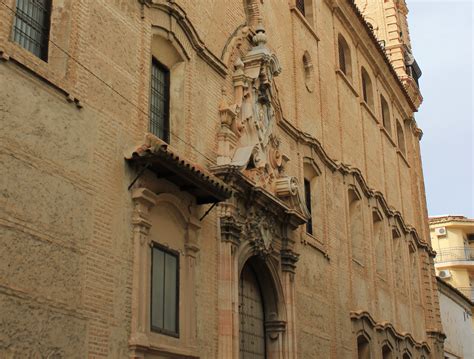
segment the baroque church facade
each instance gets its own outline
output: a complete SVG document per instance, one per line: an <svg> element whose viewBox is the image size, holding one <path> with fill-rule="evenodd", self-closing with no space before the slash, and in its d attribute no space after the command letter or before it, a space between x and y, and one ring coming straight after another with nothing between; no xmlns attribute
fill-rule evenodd
<svg viewBox="0 0 474 359"><path fill-rule="evenodd" d="M418 87L419 68L412 54L406 18L408 11L404 0L292 0L286 1L252 0L218 1L166 0L0 0L0 99L2 184L0 214L0 357L11 358L407 358L442 358L444 341L428 226L419 144L422 134L413 116L423 100Z"/></svg>

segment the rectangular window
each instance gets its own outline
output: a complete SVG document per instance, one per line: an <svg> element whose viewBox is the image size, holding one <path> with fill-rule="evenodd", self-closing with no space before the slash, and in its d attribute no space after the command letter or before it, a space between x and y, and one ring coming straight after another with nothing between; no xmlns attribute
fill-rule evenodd
<svg viewBox="0 0 474 359"><path fill-rule="evenodd" d="M178 323L179 319L179 259L178 254L155 245L152 249L151 310L151 330L164 334L179 337L179 327Z"/></svg>
<svg viewBox="0 0 474 359"><path fill-rule="evenodd" d="M310 181L306 179L304 179L304 188L305 200L308 212L309 212L310 216L309 220L306 224L306 232L309 234L313 234L312 214L311 195L311 190Z"/></svg>
<svg viewBox="0 0 474 359"><path fill-rule="evenodd" d="M51 0L17 0L16 5L15 16L13 28L13 40L27 50L31 52L43 60L47 62L48 52L48 46L50 26L51 8Z"/></svg>
<svg viewBox="0 0 474 359"><path fill-rule="evenodd" d="M155 58L152 58L151 83L150 108L150 132L166 142L169 142L169 108L170 86L170 74L168 69L157 61Z"/></svg>

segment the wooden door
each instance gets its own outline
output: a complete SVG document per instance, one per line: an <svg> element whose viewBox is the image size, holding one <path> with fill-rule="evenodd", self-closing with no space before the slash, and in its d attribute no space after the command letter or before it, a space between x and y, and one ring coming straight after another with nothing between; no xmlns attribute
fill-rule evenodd
<svg viewBox="0 0 474 359"><path fill-rule="evenodd" d="M240 359L266 359L264 316L264 311L262 297L259 285L255 273L248 263L243 268L240 278L239 285L239 330L240 346L239 344Z"/></svg>

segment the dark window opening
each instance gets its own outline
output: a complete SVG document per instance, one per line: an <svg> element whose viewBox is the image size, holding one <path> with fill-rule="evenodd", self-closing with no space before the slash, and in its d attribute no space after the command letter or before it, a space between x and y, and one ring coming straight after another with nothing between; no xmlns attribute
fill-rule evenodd
<svg viewBox="0 0 474 359"><path fill-rule="evenodd" d="M311 198L311 188L310 181L306 179L304 179L304 188L305 200L308 212L309 212L310 216L307 223L306 224L306 232L309 234L313 234L312 212L311 207L312 209Z"/></svg>
<svg viewBox="0 0 474 359"><path fill-rule="evenodd" d="M15 17L13 27L13 40L21 46L43 60L47 62L48 54L48 47L50 27L51 7L51 0L17 0L16 5Z"/></svg>
<svg viewBox="0 0 474 359"><path fill-rule="evenodd" d="M178 254L155 245L152 249L152 264L151 287L151 330L157 332L177 337L179 336L179 258Z"/></svg>
<svg viewBox="0 0 474 359"><path fill-rule="evenodd" d="M300 11L303 16L305 16L305 0L296 0L296 8Z"/></svg>
<svg viewBox="0 0 474 359"><path fill-rule="evenodd" d="M166 142L169 142L169 112L170 90L170 73L168 69L157 61L155 58L152 58L151 84L150 107L150 132Z"/></svg>
<svg viewBox="0 0 474 359"><path fill-rule="evenodd" d="M387 102L383 96L382 95L380 96L382 115L382 122L384 127L387 131L390 135L391 134L391 130L390 115L389 107Z"/></svg>
<svg viewBox="0 0 474 359"><path fill-rule="evenodd" d="M339 68L347 77L351 79L352 78L351 59L350 49L348 44L342 35L338 35L338 50L339 64Z"/></svg>
<svg viewBox="0 0 474 359"><path fill-rule="evenodd" d="M370 350L369 343L365 337L361 336L357 338L357 343L358 359L370 359L371 355L370 354Z"/></svg>

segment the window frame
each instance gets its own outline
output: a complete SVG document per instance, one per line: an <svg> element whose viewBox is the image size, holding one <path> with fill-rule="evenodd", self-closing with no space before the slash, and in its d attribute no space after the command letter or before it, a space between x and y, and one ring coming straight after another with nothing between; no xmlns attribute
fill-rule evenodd
<svg viewBox="0 0 474 359"><path fill-rule="evenodd" d="M338 53L338 68L348 79L352 80L352 59L351 50L347 41L343 35L339 32L337 41Z"/></svg>
<svg viewBox="0 0 474 359"><path fill-rule="evenodd" d="M171 86L171 72L169 68L162 63L154 56L152 56L150 76L150 87L149 110L149 118L148 129L150 133L161 139L166 143L170 143L170 135L171 131L170 129L171 125L170 120L170 108ZM152 120L152 112L153 103L152 101L154 88L153 85L153 76L154 66L156 66L159 71L163 71L165 78L165 84L164 88L165 96L164 106L165 108L165 112L163 128L163 137L159 136L159 130L157 134L153 131ZM159 126L158 122L155 126Z"/></svg>
<svg viewBox="0 0 474 359"><path fill-rule="evenodd" d="M304 185L304 189L305 201L307 209L310 215L310 217L306 224L306 228L305 229L307 234L313 235L314 231L313 228L312 207L312 203L311 198L312 200L311 181L305 177L303 181Z"/></svg>
<svg viewBox="0 0 474 359"><path fill-rule="evenodd" d="M181 337L180 336L180 327L179 323L180 301L180 253L167 247L155 242L152 242L151 249L151 259L150 268L151 272L150 279L150 328L151 332L165 335L177 338ZM176 331L171 331L167 329L154 326L152 321L153 315L153 261L153 253L155 249L162 251L166 255L170 255L176 257L176 291L175 306L176 310L175 317L176 327ZM163 303L163 309L165 312L165 307Z"/></svg>
<svg viewBox="0 0 474 359"><path fill-rule="evenodd" d="M302 17L306 17L305 0L295 0L295 6L298 11L304 16Z"/></svg>
<svg viewBox="0 0 474 359"><path fill-rule="evenodd" d="M45 62L48 62L49 46L51 27L51 19L53 7L52 4L52 0L45 0L39 7L44 8L44 18L41 24L32 15L27 13L24 9L19 7L19 0L15 0L15 8L11 34L11 41ZM34 31L38 32L40 37L39 44L36 44L37 40L28 35L25 31L29 32ZM33 11L36 2L32 0L22 0L27 2L26 6L31 6ZM28 27L22 30L17 26L20 21ZM39 52L34 52L30 47L39 47Z"/></svg>
<svg viewBox="0 0 474 359"><path fill-rule="evenodd" d="M389 104L385 97L381 93L380 95L380 104L382 120L382 125L386 130L391 137L392 134L392 125L391 112Z"/></svg>

